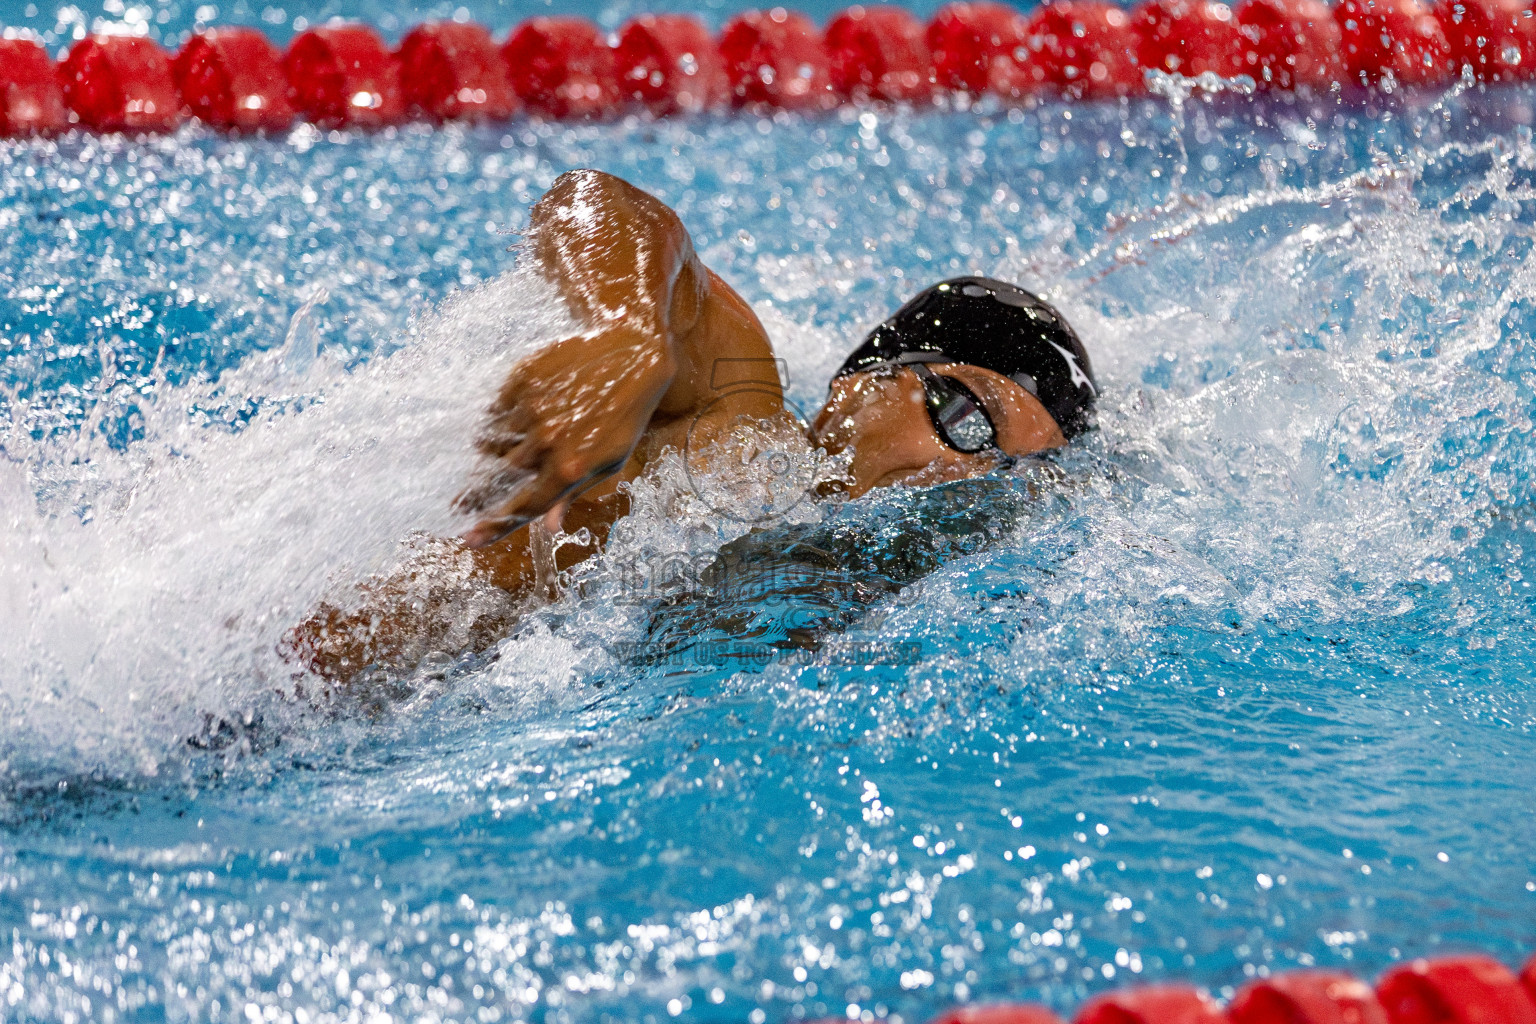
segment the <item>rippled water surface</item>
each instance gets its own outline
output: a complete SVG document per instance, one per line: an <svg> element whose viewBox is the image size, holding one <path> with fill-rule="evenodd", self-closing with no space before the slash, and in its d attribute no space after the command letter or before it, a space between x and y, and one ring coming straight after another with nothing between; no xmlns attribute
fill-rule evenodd
<svg viewBox="0 0 1536 1024"><path fill-rule="evenodd" d="M1251 974L1311 963L1371 973L1397 958L1476 946L1512 962L1536 949L1532 607L1536 544L1536 164L1528 90L1287 105L1228 96L1121 106L625 123L228 139L191 128L168 140L70 138L0 147L0 774L0 996L7 1019L780 1020L831 1014L921 1021L949 1001L1024 996L1068 1009L1087 993L1135 979L1187 979L1225 994ZM860 553L826 570L717 600L633 591L627 567L675 554L711 560L745 528L695 496L676 468L645 484L608 552L494 652L390 685L377 700L312 700L276 647L316 602L390 563L414 532L444 530L478 411L515 353L562 329L562 313L507 253L529 205L561 170L584 164L622 174L676 206L708 261L754 303L787 361L791 398L809 410L860 333L924 282L979 269L1046 292L1086 338L1104 389L1099 429L1044 466L953 493L895 491L838 508L802 504L761 545L806 538ZM729 638L744 621L766 640L799 638L821 652L770 660L632 656L658 635Z"/></svg>

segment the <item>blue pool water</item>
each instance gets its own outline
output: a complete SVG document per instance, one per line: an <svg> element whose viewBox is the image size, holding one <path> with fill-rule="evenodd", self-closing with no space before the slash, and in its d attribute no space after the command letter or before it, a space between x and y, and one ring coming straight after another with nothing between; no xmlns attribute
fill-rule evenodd
<svg viewBox="0 0 1536 1024"><path fill-rule="evenodd" d="M1187 980L1227 995L1248 976L1308 964L1372 973L1399 958L1476 947L1514 963L1536 949L1536 724L1531 577L1536 569L1536 167L1530 90L1296 105L1226 96L1120 106L552 125L227 139L192 127L167 140L77 139L0 145L0 882L0 1016L16 1020L784 1020L825 1015L919 1021L953 1001L1027 997L1069 1009L1088 993L1142 979ZM413 532L444 530L477 412L512 354L561 329L561 314L506 252L529 205L560 171L587 164L622 174L677 206L707 260L754 303L787 361L791 398L812 410L831 370L866 327L928 279L975 268L1043 288L1085 336L1105 390L1098 430L1044 466L950 495L897 491L844 506L795 505L775 536L843 536L875 567L911 558L927 573L894 591L847 574L824 602L793 578L757 603L633 588L632 567L675 555L712 560L744 532L673 465L643 486L610 549L485 659L443 664L355 701L306 698L276 645L316 602L393 563ZM820 652L772 659L632 656L657 636L730 637L748 619L757 639L784 640L809 621ZM903 538L955 536L917 556Z"/></svg>

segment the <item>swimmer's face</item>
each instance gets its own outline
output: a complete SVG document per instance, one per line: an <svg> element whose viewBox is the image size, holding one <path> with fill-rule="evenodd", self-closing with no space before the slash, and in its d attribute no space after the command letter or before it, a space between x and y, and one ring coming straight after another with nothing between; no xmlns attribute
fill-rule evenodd
<svg viewBox="0 0 1536 1024"><path fill-rule="evenodd" d="M899 483L924 485L982 475L997 467L1000 456L1023 456L1065 444L1062 432L1040 401L1014 381L995 372L968 364L928 364L932 373L958 381L978 399L996 431L996 446L975 452L959 451L942 439L928 411L923 379L910 367L879 369L850 374L833 380L830 396L812 424L812 440L832 453L853 448L849 494L854 498L876 487Z"/></svg>

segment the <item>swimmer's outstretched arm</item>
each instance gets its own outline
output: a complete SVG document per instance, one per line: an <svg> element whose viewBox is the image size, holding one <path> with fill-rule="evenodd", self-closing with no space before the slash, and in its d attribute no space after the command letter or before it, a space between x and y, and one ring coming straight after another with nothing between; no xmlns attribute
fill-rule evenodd
<svg viewBox="0 0 1536 1024"><path fill-rule="evenodd" d="M719 360L772 360L772 348L760 323L742 298L702 264L679 217L661 201L613 176L590 169L563 174L533 208L525 246L540 271L556 284L585 332L546 347L517 364L503 384L478 445L483 464L458 500L460 509L480 517L463 538L471 548L486 548L533 520L544 516L553 531L570 511L576 524L603 530L621 511L609 499L620 481L636 477L663 447L677 444L719 397ZM774 389L753 392L751 409L733 402L729 416L782 416L782 396Z"/></svg>
<svg viewBox="0 0 1536 1024"><path fill-rule="evenodd" d="M399 574L360 585L359 602L351 610L325 605L284 640L290 655L327 679L348 684L369 664L406 666L433 650L488 646L512 624L504 613L468 614L451 581L469 558L472 578L518 595L537 588L528 524L539 519L573 533L585 526L600 541L628 506L617 485L640 475L663 449L717 436L741 416L764 419L784 416L782 396L757 367L753 387L720 403L719 360L771 360L774 354L764 329L743 299L701 263L682 221L662 202L610 174L584 169L562 175L532 209L525 247L539 271L555 283L583 330L524 358L507 374L476 443L481 464L454 502L477 520L465 535L423 545ZM559 569L591 553L572 545L559 549Z"/></svg>

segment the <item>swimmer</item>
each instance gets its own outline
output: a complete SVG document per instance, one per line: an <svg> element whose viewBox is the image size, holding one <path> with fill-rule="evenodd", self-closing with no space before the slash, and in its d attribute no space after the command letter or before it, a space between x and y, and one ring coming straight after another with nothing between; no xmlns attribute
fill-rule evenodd
<svg viewBox="0 0 1536 1024"><path fill-rule="evenodd" d="M1097 392L1087 351L1059 311L1017 286L976 276L936 283L920 292L871 332L836 371L827 400L807 428L786 410L776 371L765 381L762 366L776 366L771 340L745 300L702 263L680 218L662 202L613 175L582 169L563 174L532 208L523 248L537 270L557 287L584 332L548 345L517 362L501 386L476 445L480 465L453 503L475 522L461 537L432 542L398 577L364 585L358 611L326 606L289 637L290 653L324 679L344 683L371 666L406 669L430 652L487 648L511 627L519 599L552 591L552 575L592 552L569 544L552 553L551 535L585 529L597 544L628 510L624 483L642 476L666 451L728 441L745 421L804 433L813 447L850 455L845 482L850 499L886 485L924 486L984 475L1012 459L1057 447L1087 428ZM744 373L753 383L722 403L722 373Z"/></svg>

